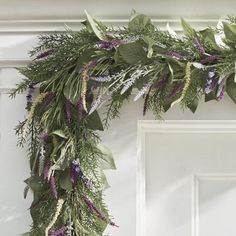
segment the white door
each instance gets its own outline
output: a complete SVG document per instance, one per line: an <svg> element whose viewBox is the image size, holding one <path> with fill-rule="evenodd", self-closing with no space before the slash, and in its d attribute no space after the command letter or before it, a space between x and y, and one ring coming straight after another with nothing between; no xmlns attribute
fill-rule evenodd
<svg viewBox="0 0 236 236"><path fill-rule="evenodd" d="M137 232L138 236L236 236L236 156L235 150L236 130L236 122L232 121L219 122L209 121L176 121L162 122L144 121L139 123L139 143L140 147L139 160L139 177L138 184L139 190L138 201Z"/></svg>

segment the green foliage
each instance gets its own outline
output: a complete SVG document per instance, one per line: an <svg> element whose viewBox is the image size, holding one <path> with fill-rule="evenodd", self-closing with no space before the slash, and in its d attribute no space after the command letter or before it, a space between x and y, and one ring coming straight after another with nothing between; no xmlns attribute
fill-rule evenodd
<svg viewBox="0 0 236 236"><path fill-rule="evenodd" d="M123 60L127 63L131 65L135 65L137 63L144 62L147 58L146 53L142 45L138 42L131 42L133 43L122 44L119 48L118 50Z"/></svg>
<svg viewBox="0 0 236 236"><path fill-rule="evenodd" d="M181 19L181 23L183 28L184 34L189 37L192 38L196 36L196 31L191 27L189 23L188 23L183 19Z"/></svg>
<svg viewBox="0 0 236 236"><path fill-rule="evenodd" d="M25 198L29 189L33 191L34 198L30 210L33 221L31 231L23 235L32 236L43 236L56 211L58 198L64 199L64 204L58 217L50 230L52 231L65 225L71 227L71 236L102 236L107 225L112 224L108 211L103 201L102 193L109 185L104 172L108 169L116 169L112 154L108 149L101 145L98 133L108 127L111 120L119 116L123 103L133 97L132 90L137 94L134 100L144 97L144 104L143 113L151 109L158 119L175 104L179 104L184 108L189 108L192 112L196 111L200 98L204 96L206 102L212 100L220 100L224 86L231 100L236 103L235 66L236 57L235 50L236 36L235 19L231 17L229 23L224 22L225 41L229 47L220 49L215 40L216 30L208 28L199 32L195 30L186 22L182 19L182 24L186 37L178 39L165 32L158 31L153 25L149 17L133 12L128 27L117 29L107 27L92 17L86 11L87 19L84 23L86 27L78 32L73 32L69 30L65 33L45 35L40 36L39 44L29 53L33 60L27 67L19 70L25 77L12 93L12 97L19 93L25 92L31 83L37 83L39 87L39 93L47 93L43 100L35 104L35 100L27 105L29 116L16 127L16 133L19 137L19 145L29 144L28 149L31 171L31 175L26 181ZM93 208L85 202L85 196L94 204ZM96 111L104 104L102 116ZM46 52L47 56L40 58L41 53ZM200 52L199 47L204 48L204 53ZM197 40L193 43L194 36ZM55 190L57 194L57 200L55 196Z"/></svg>
<svg viewBox="0 0 236 236"><path fill-rule="evenodd" d="M230 76L227 80L226 87L227 94L228 94L230 98L234 101L235 104L236 102L236 82L234 80L234 76Z"/></svg>

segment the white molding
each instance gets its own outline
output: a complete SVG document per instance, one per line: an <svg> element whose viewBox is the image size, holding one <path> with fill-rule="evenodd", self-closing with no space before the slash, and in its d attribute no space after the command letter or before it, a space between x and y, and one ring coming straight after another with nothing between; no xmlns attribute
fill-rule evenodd
<svg viewBox="0 0 236 236"><path fill-rule="evenodd" d="M166 121L144 120L138 121L137 145L138 145L137 160L137 200L136 231L136 236L146 236L145 231L145 217L146 195L146 172L145 168L146 164L145 157L145 145L146 137L148 133L165 133L169 134L182 133L210 133L227 134L236 133L236 120L194 120L170 120ZM198 198L196 191L198 187L198 183L195 176L193 180L192 216L192 236L198 236L198 210L197 206ZM219 174L199 174L199 179L214 179L219 180ZM224 177L236 179L236 174L222 174L221 180Z"/></svg>
<svg viewBox="0 0 236 236"><path fill-rule="evenodd" d="M59 19L51 20L47 19L41 20L33 20L0 20L0 34L10 34L28 33L32 34L47 33L60 32L64 32L67 26L76 31L81 29L82 25L81 23L86 19ZM182 31L181 22L180 24L180 19L169 19L153 18L152 21L160 30L166 30L167 23L169 23L173 29L173 30L178 31ZM196 30L205 28L209 26L216 26L219 19L186 19ZM123 26L128 25L129 19L122 18L118 19L98 19L102 22L107 25L119 26Z"/></svg>
<svg viewBox="0 0 236 236"><path fill-rule="evenodd" d="M199 213L200 205L199 199L200 193L200 188L199 190L200 182L203 181L209 180L212 181L227 181L231 180L236 181L236 174L234 173L204 173L200 174L200 173L193 176L193 193L192 204L193 202L192 209L192 236L200 236L199 233L199 221L200 217Z"/></svg>

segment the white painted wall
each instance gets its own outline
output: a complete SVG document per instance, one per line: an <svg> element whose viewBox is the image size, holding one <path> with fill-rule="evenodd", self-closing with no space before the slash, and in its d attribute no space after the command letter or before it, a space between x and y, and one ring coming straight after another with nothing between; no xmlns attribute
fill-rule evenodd
<svg viewBox="0 0 236 236"><path fill-rule="evenodd" d="M134 8L157 18L179 18L181 15L189 18L201 18L214 19L218 17L232 12L236 6L236 2L232 0L228 0L221 4L208 0L190 1L182 0L178 3L171 1L133 1L123 1L112 2L107 0L103 0L98 2L92 1L55 1L51 0L45 1L32 1L28 0L18 1L14 0L10 1L2 0L0 3L0 20L8 20L0 22L0 29L8 29L9 25L9 20L18 19L24 20L33 19L80 19L83 15L83 11L85 8L94 15L104 18L127 18L131 9ZM112 188L106 191L106 199L111 212L120 228L110 228L106 231L112 236L135 236L136 198L136 182L137 120L144 119L153 119L152 115L148 114L145 118L142 117L142 101L134 103L126 103L121 110L121 114L120 119L112 121L110 129L102 134L103 140L106 145L113 150L117 166L118 171L106 171ZM18 121L22 119L25 114L25 99L24 95L18 96L16 100L11 101L7 94L2 93L0 96L0 235L13 236L26 231L29 228L30 220L29 212L27 210L32 199L23 200L23 180L29 176L29 171L27 159L24 151L16 147L16 140L13 130ZM220 103L212 102L205 104L201 103L195 115L187 111L184 113L177 107L175 107L163 117L166 119L203 119L224 120L236 118L236 106L227 98ZM27 52L36 42L36 33L4 33L0 34L0 65L7 59L27 59ZM8 68L0 68L0 88L4 88L14 86L15 82L23 78L14 69ZM14 22L10 26L16 29L20 26ZM24 21L21 26L25 24Z"/></svg>

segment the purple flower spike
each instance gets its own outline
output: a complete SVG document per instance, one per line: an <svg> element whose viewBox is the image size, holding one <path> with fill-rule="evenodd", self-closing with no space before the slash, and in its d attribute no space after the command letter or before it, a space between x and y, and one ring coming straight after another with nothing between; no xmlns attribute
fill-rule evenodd
<svg viewBox="0 0 236 236"><path fill-rule="evenodd" d="M176 83L178 84L176 85L168 96L168 98L174 97L180 92L183 87L183 83L182 82L178 82L180 83Z"/></svg>
<svg viewBox="0 0 236 236"><path fill-rule="evenodd" d="M101 41L98 43L98 47L102 49L108 50L112 50L114 48L118 47L121 43L121 41L117 40L113 40L115 41Z"/></svg>
<svg viewBox="0 0 236 236"><path fill-rule="evenodd" d="M97 208L94 204L88 197L84 196L83 199L84 201L91 211L94 211L100 219L106 222L106 219L102 212Z"/></svg>
<svg viewBox="0 0 236 236"><path fill-rule="evenodd" d="M88 207L92 212L96 213L97 217L99 218L103 221L111 225L111 226L120 227L118 226L113 222L109 220L107 220L103 213L99 210L89 198L85 196L83 196L83 199L86 204Z"/></svg>
<svg viewBox="0 0 236 236"><path fill-rule="evenodd" d="M217 98L218 101L222 100L224 96L225 90L225 86L224 86L220 87L220 88L218 92L219 94Z"/></svg>
<svg viewBox="0 0 236 236"><path fill-rule="evenodd" d="M31 105L32 101L33 94L35 89L35 83L31 83L28 87L28 92L26 96L27 104L27 106Z"/></svg>
<svg viewBox="0 0 236 236"><path fill-rule="evenodd" d="M194 44L197 49L201 54L205 54L205 50L202 45L201 45L196 37L195 37L192 39Z"/></svg>
<svg viewBox="0 0 236 236"><path fill-rule="evenodd" d="M56 231L54 231L50 233L50 236L64 236L68 228L67 226L64 226L60 228L55 230Z"/></svg>
<svg viewBox="0 0 236 236"><path fill-rule="evenodd" d="M52 92L50 92L47 96L43 103L43 106L42 104L43 109L46 109L50 104L54 98L54 93Z"/></svg>
<svg viewBox="0 0 236 236"><path fill-rule="evenodd" d="M83 113L84 109L83 104L83 100L84 99L80 98L78 103L77 106L77 110L78 118L80 121L83 117Z"/></svg>
<svg viewBox="0 0 236 236"><path fill-rule="evenodd" d="M66 105L66 113L67 121L70 122L72 118L72 106L71 102L67 100L66 103L65 107Z"/></svg>
<svg viewBox="0 0 236 236"><path fill-rule="evenodd" d="M92 186L92 184L90 180L85 176L76 160L73 160L71 164L71 171L73 175L77 175L83 182L87 188L91 188ZM71 182L74 183L72 182L73 180L73 178L72 180Z"/></svg>
<svg viewBox="0 0 236 236"><path fill-rule="evenodd" d="M51 168L51 161L48 161L44 169L44 178L45 180L48 179L49 176L48 176L50 168Z"/></svg>
<svg viewBox="0 0 236 236"><path fill-rule="evenodd" d="M55 178L54 176L51 176L49 181L51 190L53 195L56 199L58 198L58 194L57 189Z"/></svg>
<svg viewBox="0 0 236 236"><path fill-rule="evenodd" d="M208 75L208 77L206 83L205 89L205 93L208 94L214 90L217 84L217 80L213 77L215 77L215 70L211 70L213 69L209 70Z"/></svg>
<svg viewBox="0 0 236 236"><path fill-rule="evenodd" d="M181 60L185 58L179 53L172 51L168 51L167 54L168 55L173 57L179 60Z"/></svg>
<svg viewBox="0 0 236 236"><path fill-rule="evenodd" d="M43 52L38 55L35 59L38 60L38 59L42 59L49 56L52 51L53 50L50 50Z"/></svg>
<svg viewBox="0 0 236 236"><path fill-rule="evenodd" d="M219 59L219 56L217 55L212 55L208 56L208 57L201 60L200 63L204 65L209 63L214 62L214 61Z"/></svg>

